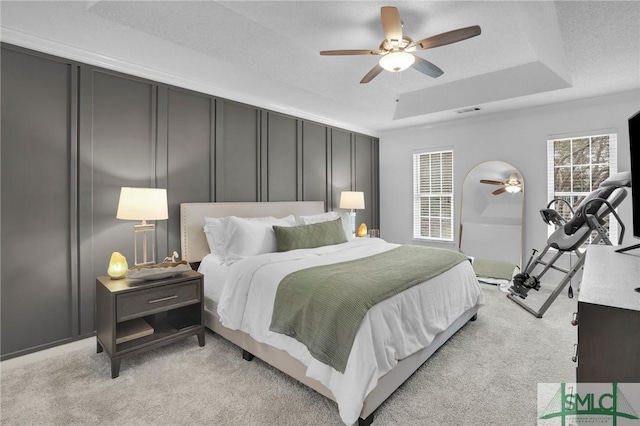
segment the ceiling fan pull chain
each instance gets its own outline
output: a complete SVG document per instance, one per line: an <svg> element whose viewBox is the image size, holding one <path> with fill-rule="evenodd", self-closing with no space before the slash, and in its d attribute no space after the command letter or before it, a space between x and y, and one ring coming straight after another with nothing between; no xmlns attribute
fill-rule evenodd
<svg viewBox="0 0 640 426"><path fill-rule="evenodd" d="M395 102L398 103L399 101L400 96L402 92L402 73L395 73L396 75L397 87L395 99Z"/></svg>

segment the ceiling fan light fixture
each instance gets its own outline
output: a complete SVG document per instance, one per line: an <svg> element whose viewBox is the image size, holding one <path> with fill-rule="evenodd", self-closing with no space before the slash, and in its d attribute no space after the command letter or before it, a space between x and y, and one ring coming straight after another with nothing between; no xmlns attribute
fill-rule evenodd
<svg viewBox="0 0 640 426"><path fill-rule="evenodd" d="M505 190L510 193L516 193L521 191L522 189L523 188L519 185L515 184L509 184L505 186Z"/></svg>
<svg viewBox="0 0 640 426"><path fill-rule="evenodd" d="M395 72L399 72L404 70L410 67L415 62L415 57L411 54L406 52L400 51L395 51L381 57L379 61L379 65L383 68L388 71Z"/></svg>

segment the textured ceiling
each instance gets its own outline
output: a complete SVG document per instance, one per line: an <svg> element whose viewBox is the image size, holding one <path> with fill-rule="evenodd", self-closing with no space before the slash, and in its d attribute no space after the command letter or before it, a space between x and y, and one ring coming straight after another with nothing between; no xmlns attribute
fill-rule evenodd
<svg viewBox="0 0 640 426"><path fill-rule="evenodd" d="M205 57L216 67L208 86L225 88L240 95L243 90L264 97L262 106L301 112L318 119L341 123L371 132L582 98L640 88L640 2L616 2L426 1L393 2L337 1L263 1L193 2L131 1L49 2L34 7L34 2L18 2L14 6L3 0L2 26L51 38L58 36L68 44L73 25L82 30L81 21L91 22L98 35L108 39L124 28L181 48L183 63L191 51L194 60ZM359 84L360 79L378 62L375 56L321 57L319 50L377 48L384 37L380 22L380 6L396 5L403 21L405 34L416 40L450 30L477 24L483 29L480 36L457 43L416 53L441 67L445 73L436 80L411 69L398 73L384 72L368 84ZM64 28L49 28L46 34L42 27L22 22L29 7L31 15L74 21ZM78 47L100 52L99 42L91 45L76 35ZM146 49L145 44L132 39L127 50ZM479 112L461 115L454 110L478 106Z"/></svg>

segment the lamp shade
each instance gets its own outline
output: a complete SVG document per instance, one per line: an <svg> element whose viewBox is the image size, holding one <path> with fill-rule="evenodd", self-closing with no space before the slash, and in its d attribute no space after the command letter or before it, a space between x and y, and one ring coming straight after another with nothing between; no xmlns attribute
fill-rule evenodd
<svg viewBox="0 0 640 426"><path fill-rule="evenodd" d="M401 51L391 52L386 55L381 57L379 61L379 65L383 68L389 71L396 72L402 71L408 68L414 64L415 58L412 54Z"/></svg>
<svg viewBox="0 0 640 426"><path fill-rule="evenodd" d="M147 188L122 187L121 190L116 218L127 220L159 220L168 219L167 193L165 189Z"/></svg>
<svg viewBox="0 0 640 426"><path fill-rule="evenodd" d="M359 191L342 191L340 199L339 208L348 209L365 209L364 197L364 193Z"/></svg>

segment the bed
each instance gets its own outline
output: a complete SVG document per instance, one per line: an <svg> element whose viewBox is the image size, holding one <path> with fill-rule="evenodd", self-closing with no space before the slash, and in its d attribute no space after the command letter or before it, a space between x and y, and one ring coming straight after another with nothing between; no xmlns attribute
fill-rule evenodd
<svg viewBox="0 0 640 426"><path fill-rule="evenodd" d="M345 424L370 425L373 421L375 410L444 343L458 330L470 320L475 320L478 309L484 300L477 280L469 262L464 261L425 283L418 284L372 307L366 315L355 339L345 370L341 372L313 358L304 345L290 337L269 331L267 326L261 326L273 313L273 303L255 302L267 300L276 290L278 280L292 270L305 269L306 262L328 263L360 258L375 253L382 253L395 246L375 238L352 238L348 242L331 246L277 253L267 253L241 258L226 266L210 252L210 243L203 231L206 218L256 218L269 216L279 218L293 215L298 218L324 214L324 202L300 202L181 203L181 239L183 258L198 267L205 277L205 326L240 347L244 358L249 361L255 356L337 403L341 418ZM388 328L381 325L390 304L416 304L415 300L424 300L426 295L441 287L451 301L452 309L446 308L446 316L422 327L421 336L400 347L391 348L375 341L387 341L390 337L377 330ZM262 280L258 286L251 280ZM432 300L439 300L439 295Z"/></svg>

